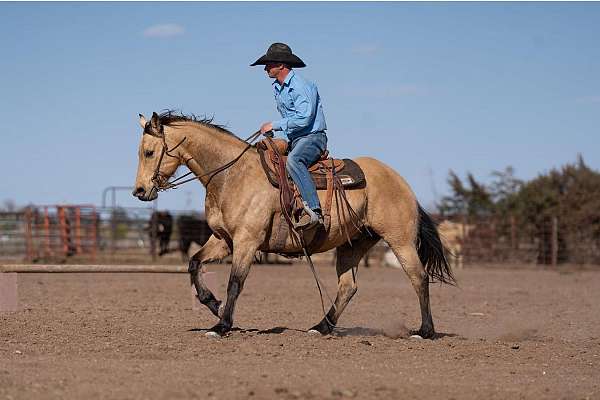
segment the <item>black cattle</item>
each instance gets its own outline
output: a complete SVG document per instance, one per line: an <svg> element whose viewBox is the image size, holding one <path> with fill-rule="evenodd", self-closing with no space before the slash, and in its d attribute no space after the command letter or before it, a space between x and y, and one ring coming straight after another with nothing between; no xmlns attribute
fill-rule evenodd
<svg viewBox="0 0 600 400"><path fill-rule="evenodd" d="M152 213L149 225L149 232L151 240L159 240L159 251L158 255L161 256L169 252L169 244L172 232L173 222L173 218L168 211L156 211Z"/></svg>
<svg viewBox="0 0 600 400"><path fill-rule="evenodd" d="M176 222L179 233L179 250L181 251L183 260L187 260L188 256L188 252L192 242L194 242L201 246L204 245L212 234L212 231L206 221L198 217L191 215L182 215L178 217Z"/></svg>

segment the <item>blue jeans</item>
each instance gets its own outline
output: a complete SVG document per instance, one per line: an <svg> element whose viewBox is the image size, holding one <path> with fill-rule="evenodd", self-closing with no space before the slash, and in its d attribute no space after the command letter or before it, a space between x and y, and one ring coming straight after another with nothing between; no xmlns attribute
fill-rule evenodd
<svg viewBox="0 0 600 400"><path fill-rule="evenodd" d="M321 208L315 185L313 180L307 168L320 158L321 153L326 150L327 142L327 135L323 132L312 133L292 140L288 156L286 166L288 172L298 189L303 200L307 203L309 208L313 210Z"/></svg>

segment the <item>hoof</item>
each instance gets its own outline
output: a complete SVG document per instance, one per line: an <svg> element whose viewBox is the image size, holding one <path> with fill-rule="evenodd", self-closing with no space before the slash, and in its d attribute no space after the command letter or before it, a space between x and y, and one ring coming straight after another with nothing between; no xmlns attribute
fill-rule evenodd
<svg viewBox="0 0 600 400"><path fill-rule="evenodd" d="M312 334L316 334L317 333L321 335L326 335L331 334L332 330L333 332L333 327L329 325L326 321L321 321L321 322L308 330L308 333Z"/></svg>
<svg viewBox="0 0 600 400"><path fill-rule="evenodd" d="M231 328L226 326L222 323L218 323L218 324L211 328L205 335L207 336L216 337L222 337L226 335L230 330Z"/></svg>
<svg viewBox="0 0 600 400"><path fill-rule="evenodd" d="M435 335L435 331L432 329L428 329L426 330L422 329L418 330L420 331L413 331L413 335L410 337L412 338L412 336L419 336L422 339L434 339Z"/></svg>
<svg viewBox="0 0 600 400"><path fill-rule="evenodd" d="M209 331L205 333L205 336L208 338L221 338L222 336L217 333L213 331Z"/></svg>
<svg viewBox="0 0 600 400"><path fill-rule="evenodd" d="M417 334L414 334L410 336L409 339L423 340L423 337L422 336Z"/></svg>
<svg viewBox="0 0 600 400"><path fill-rule="evenodd" d="M321 336L324 335L320 332L314 329L310 329L306 332L310 335L313 336Z"/></svg>

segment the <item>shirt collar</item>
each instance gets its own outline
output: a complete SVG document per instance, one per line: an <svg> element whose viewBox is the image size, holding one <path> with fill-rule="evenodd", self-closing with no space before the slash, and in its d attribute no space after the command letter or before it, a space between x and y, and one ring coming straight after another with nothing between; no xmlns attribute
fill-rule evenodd
<svg viewBox="0 0 600 400"><path fill-rule="evenodd" d="M279 90L281 90L283 86L289 86L291 80L295 74L294 70L290 70L290 71L286 77L286 78L283 83L283 85L279 84L279 82L276 78L272 84Z"/></svg>

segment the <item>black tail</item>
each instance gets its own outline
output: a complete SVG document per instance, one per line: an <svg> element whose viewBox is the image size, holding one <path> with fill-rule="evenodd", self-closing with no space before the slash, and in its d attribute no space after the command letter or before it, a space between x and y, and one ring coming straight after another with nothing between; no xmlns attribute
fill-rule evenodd
<svg viewBox="0 0 600 400"><path fill-rule="evenodd" d="M419 225L417 249L419 257L432 282L439 281L443 283L455 285L456 281L454 277L446 256L446 250L443 246L436 226L429 214L417 203L419 214Z"/></svg>

